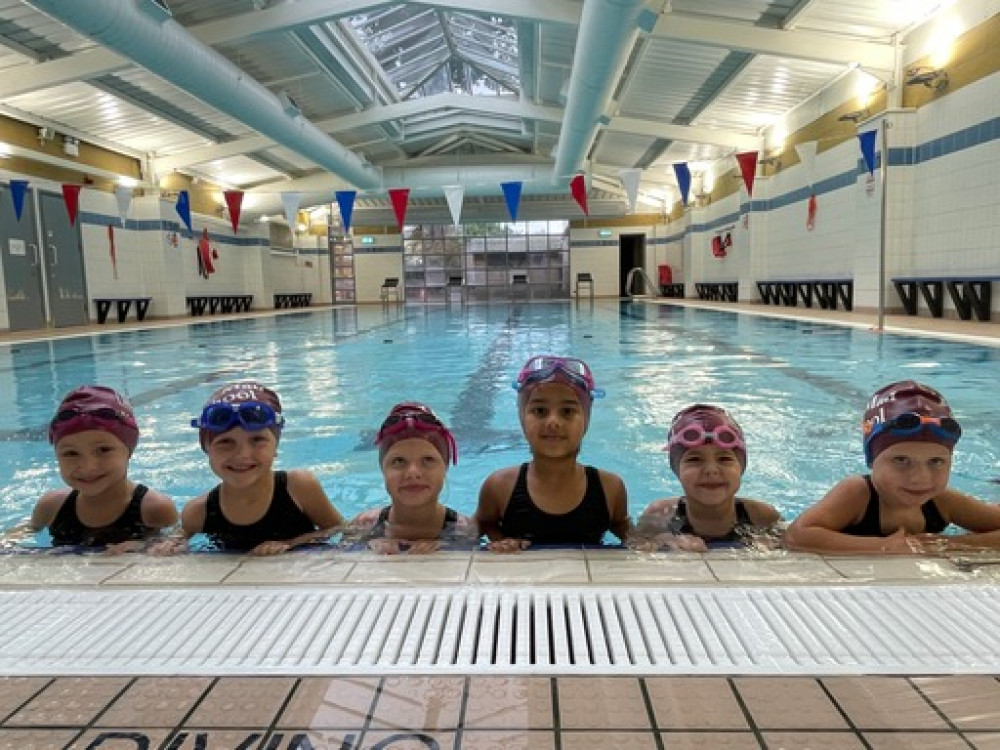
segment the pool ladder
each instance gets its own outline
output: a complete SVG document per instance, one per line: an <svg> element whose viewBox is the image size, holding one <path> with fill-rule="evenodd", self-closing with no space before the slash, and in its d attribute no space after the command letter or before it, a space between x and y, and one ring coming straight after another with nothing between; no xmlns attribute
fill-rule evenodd
<svg viewBox="0 0 1000 750"><path fill-rule="evenodd" d="M649 296L658 297L660 296L658 287L650 278L646 272L640 267L634 267L628 273L626 279L625 288L626 292L630 298L636 296L633 292L634 277L638 275L641 279L646 289L650 292Z"/></svg>

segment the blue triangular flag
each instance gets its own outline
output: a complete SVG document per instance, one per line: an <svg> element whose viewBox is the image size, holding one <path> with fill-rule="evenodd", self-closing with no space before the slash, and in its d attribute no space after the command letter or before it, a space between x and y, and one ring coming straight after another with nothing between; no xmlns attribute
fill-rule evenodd
<svg viewBox="0 0 1000 750"><path fill-rule="evenodd" d="M867 168L870 175L873 175L875 164L875 153L877 130L858 133L858 137L862 154Z"/></svg>
<svg viewBox="0 0 1000 750"><path fill-rule="evenodd" d="M189 193L185 190L181 190L178 195L175 209L187 228L189 232L193 232L191 221L191 211Z"/></svg>
<svg viewBox="0 0 1000 750"><path fill-rule="evenodd" d="M15 213L16 219L20 221L22 214L26 192L29 184L27 180L10 180L10 187Z"/></svg>
<svg viewBox="0 0 1000 750"><path fill-rule="evenodd" d="M501 183L510 217L512 222L516 222L523 182L509 182Z"/></svg>
<svg viewBox="0 0 1000 750"><path fill-rule="evenodd" d="M691 174L687 163L675 163L673 167L684 207L688 205L690 187L691 185Z"/></svg>
<svg viewBox="0 0 1000 750"><path fill-rule="evenodd" d="M350 231L353 209L357 191L336 191L335 195L337 200L341 215L345 234Z"/></svg>

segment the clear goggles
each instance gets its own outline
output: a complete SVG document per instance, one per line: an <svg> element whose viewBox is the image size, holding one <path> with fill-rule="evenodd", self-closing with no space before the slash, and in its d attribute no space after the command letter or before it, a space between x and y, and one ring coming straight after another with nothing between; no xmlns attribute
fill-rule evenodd
<svg viewBox="0 0 1000 750"><path fill-rule="evenodd" d="M582 360L575 358L546 355L538 355L529 359L522 368L513 386L517 390L534 383L547 381L557 373L561 374L567 378L573 386L586 391L594 398L604 397L605 392L597 387L592 373L588 365Z"/></svg>
<svg viewBox="0 0 1000 750"><path fill-rule="evenodd" d="M710 444L722 449L735 449L746 450L744 439L736 430L724 425L720 425L710 431L699 424L690 424L675 430L671 430L665 450L669 450L677 444L687 448L692 448Z"/></svg>
<svg viewBox="0 0 1000 750"><path fill-rule="evenodd" d="M272 427L283 427L285 418L271 406L265 403L253 401L246 401L238 403L220 402L210 404L205 407L200 418L192 419L190 426L214 432L224 432L237 426L250 431L256 431Z"/></svg>
<svg viewBox="0 0 1000 750"><path fill-rule="evenodd" d="M866 423L864 427L864 440L866 457L870 458L870 444L879 435L885 433L898 437L906 437L915 435L926 430L938 438L952 445L957 443L962 433L961 427L957 421L951 417L936 417L926 416L911 412L907 412L896 416L884 422Z"/></svg>
<svg viewBox="0 0 1000 750"><path fill-rule="evenodd" d="M81 417L87 417L98 421L117 422L130 427L136 427L137 423L132 415L125 411L119 410L104 406L89 408L71 407L60 410L51 421L52 426Z"/></svg>
<svg viewBox="0 0 1000 750"><path fill-rule="evenodd" d="M377 446L390 437L405 432L428 432L438 434L445 439L452 464L457 464L457 446L454 437L448 428L444 426L434 413L425 407L419 406L406 406L408 407L394 409L385 420L376 436L375 442Z"/></svg>

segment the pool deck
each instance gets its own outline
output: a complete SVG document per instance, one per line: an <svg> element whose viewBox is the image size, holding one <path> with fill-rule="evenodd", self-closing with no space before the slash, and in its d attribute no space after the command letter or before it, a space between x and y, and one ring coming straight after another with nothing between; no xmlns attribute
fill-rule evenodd
<svg viewBox="0 0 1000 750"><path fill-rule="evenodd" d="M838 674L749 676L741 674L620 674L612 667L600 674L442 673L430 668L423 674L282 673L249 663L243 673L106 674L4 672L0 682L0 748L70 748L206 750L221 748L374 750L419 748L587 750L601 748L661 750L665 748L746 749L1000 750L1000 653L985 655L997 668L974 674ZM1000 551L940 558L902 557L830 557L774 551L687 553L647 553L621 549L539 550L504 556L479 550L393 557L322 549L269 558L200 554L173 557L23 554L0 555L0 598L34 593L177 592L269 592L503 589L522 592L587 587L632 591L724 591L802 586L888 591L895 587L971 587L1000 598ZM1000 345L1000 324L887 316L884 330L960 339L988 345ZM661 300L655 302L873 327L874 315L740 304ZM123 330L133 326L109 324L47 333L48 337ZM30 336L0 334L1 341L38 340L36 331ZM198 318L150 324L173 325L212 320ZM0 663L13 647L0 642Z"/></svg>

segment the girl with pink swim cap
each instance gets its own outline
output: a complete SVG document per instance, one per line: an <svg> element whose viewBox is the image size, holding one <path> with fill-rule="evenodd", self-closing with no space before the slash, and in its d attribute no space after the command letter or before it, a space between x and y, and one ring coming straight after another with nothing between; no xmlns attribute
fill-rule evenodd
<svg viewBox="0 0 1000 750"><path fill-rule="evenodd" d="M636 526L636 547L648 550L662 548L701 552L707 551L709 543L736 543L748 541L776 527L782 517L769 503L736 496L747 464L747 454L743 431L729 413L716 406L696 404L679 411L672 421L664 451L668 451L671 469L680 481L684 492L682 496L656 500L645 509Z"/></svg>
<svg viewBox="0 0 1000 750"><path fill-rule="evenodd" d="M948 487L954 447L961 436L961 428L944 397L931 387L909 380L892 383L876 391L869 401L862 422L863 447L870 474L849 476L836 484L819 502L802 513L787 529L784 543L789 549L826 552L893 554L919 554L939 552L949 548L1000 547L1000 508ZM973 532L962 535L941 534L951 524Z"/></svg>
<svg viewBox="0 0 1000 750"><path fill-rule="evenodd" d="M362 512L349 522L345 530L345 539L356 537L365 540L370 548L383 554L420 554L436 551L442 542L465 542L467 546L478 542L479 535L475 525L468 517L442 504L439 497L444 485L449 464L457 464L457 448L453 435L428 406L416 402L405 402L395 405L383 422L376 438L380 466L391 503L387 506Z"/></svg>
<svg viewBox="0 0 1000 750"><path fill-rule="evenodd" d="M139 430L131 405L122 395L105 386L89 385L74 389L64 397L50 423L48 437L54 447L60 473L68 487L45 493L36 504L29 524L34 532L48 527L54 545L107 546L110 553L142 548L143 541L176 524L179 515L173 501L162 493L131 481L127 475L129 461L138 441Z"/></svg>

